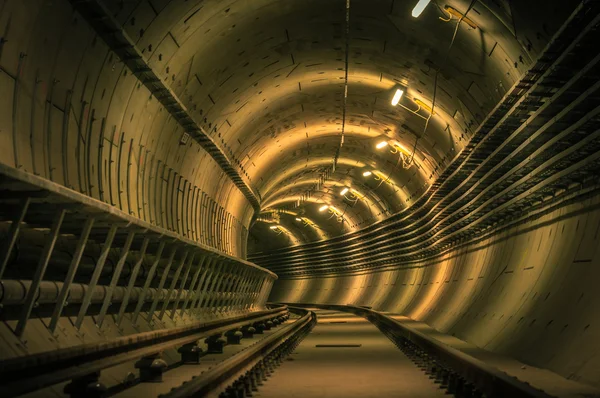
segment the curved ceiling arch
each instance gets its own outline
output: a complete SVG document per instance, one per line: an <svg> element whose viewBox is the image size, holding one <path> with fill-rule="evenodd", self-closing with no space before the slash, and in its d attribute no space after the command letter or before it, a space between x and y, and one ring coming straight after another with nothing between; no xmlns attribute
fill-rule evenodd
<svg viewBox="0 0 600 398"><path fill-rule="evenodd" d="M152 68L162 72L193 117L226 151L266 199L293 179L311 177L301 174L309 168L315 177L332 160L338 146L341 128L345 64L344 8L346 2L341 0L191 0L184 2L162 1L148 13L148 2L140 1L122 6L115 14L146 55ZM524 27L520 33L529 43L519 40L512 30L513 22L502 8L504 1L478 0L469 16L473 26L461 23L452 51L448 50L457 19L445 22L438 17L449 17L440 7L451 6L459 13L469 9L470 0L448 0L438 5L434 0L419 19L410 16L414 1L370 0L351 0L348 44L348 102L346 106L346 142L342 148L339 166L354 162L354 168L380 170L382 177L373 184L376 190L387 188L401 193L400 200L405 208L434 179L465 145L472 131L542 48L545 39L530 33L540 30L535 24ZM418 137L415 166L408 171L393 166L397 156L373 150L377 139L396 140L410 150ZM389 100L398 85L405 86L404 107L392 107ZM435 94L435 111L423 136L424 121ZM512 5L517 16L525 17L532 6ZM322 145L318 152L303 153L301 147ZM373 141L362 147L355 143L362 138ZM307 161L297 160L306 155Z"/></svg>
<svg viewBox="0 0 600 398"><path fill-rule="evenodd" d="M334 205L345 211L350 212L356 215L355 219L363 225L367 222L371 223L383 220L388 215L392 213L378 200L372 198L373 192L364 188L363 190L349 187L351 186L338 181L330 180L322 186L321 190L314 193L314 198L321 198L324 193L328 194L328 198L324 204ZM306 191L306 185L317 182L312 179L289 189L272 200L269 204L265 204L265 210L276 209L280 206L288 206L295 203L301 202L299 211L303 211L305 205L302 201L302 196ZM349 191L343 195L340 193L345 187ZM351 228L356 225L350 224Z"/></svg>
<svg viewBox="0 0 600 398"><path fill-rule="evenodd" d="M304 198L302 205L298 212L299 215L308 217L313 222L327 231L329 236L336 236L337 234L349 232L356 230L356 227L370 221L368 207L363 203L356 206L352 206L331 192L319 191L309 198ZM275 202L275 205L293 204L301 200L301 194L291 194ZM327 210L319 210L324 206L328 206Z"/></svg>
<svg viewBox="0 0 600 398"><path fill-rule="evenodd" d="M358 179L354 178L350 175L340 176L339 181L334 174L327 184L334 187L339 187L338 192L347 187L349 191L346 195L348 197L356 196L358 200L365 200L369 206L377 209L384 214L392 213L395 205L379 197L377 192L371 190ZM275 206L274 201L287 197L290 194L294 194L300 189L300 192L317 184L320 180L313 178L298 180L289 184L281 186L281 188L274 192L267 198L264 199L263 209L266 211L270 208Z"/></svg>
<svg viewBox="0 0 600 398"><path fill-rule="evenodd" d="M379 20L367 17L363 17L359 14L357 14L358 25L367 25L370 38L360 37L351 44L353 55L356 59L354 63L350 68L350 84L355 76L361 84L366 84L367 81L371 84L379 85L379 89L386 88L382 91L389 91L395 84L394 79L397 81L407 82L410 80L417 80L416 77L406 78L399 80L398 76L391 74L393 79L387 77L383 80L383 74L382 70L389 70L391 65L393 65L392 69L403 71L407 69L406 64L402 65L394 65L394 57L400 55L406 56L408 49L414 50L410 57L416 57L423 52L422 48L418 46L406 39L407 36L397 35L397 31L398 27L393 23L387 23L384 27L380 26ZM231 59L231 53L240 54L248 44L232 33L228 34L224 33L218 36L219 40L219 47L221 56L219 61L219 51L211 51L211 62L205 62L206 65L215 63L225 67L218 69L209 81L213 81L212 88L218 87L215 92L206 96L203 102L199 103L202 109L207 108L205 115L217 114L220 115L229 115L228 110L218 106L218 104L226 104L223 106L237 106L240 102L240 97L244 93L235 93L238 89L234 74L219 79L219 74L228 75L224 72L228 69L244 69L242 68L251 61L245 60L245 62L240 61L232 66ZM269 18L269 14L276 21L271 28L279 27L288 25L297 28L296 35L300 37L299 41L303 43L309 43L309 39L315 35L315 31L322 33L328 27L337 26L338 22L335 13L328 13L327 9L336 10L340 6L335 2L330 1L325 3L319 2L318 12L309 9L306 4L301 4L298 2L290 2L286 7L274 6L275 3L261 2L264 6L255 5L253 8L254 11L260 10L261 19ZM339 58L339 52L331 51L329 46L322 48L313 48L317 45L310 45L305 49L309 62L311 57L322 60L328 58L320 52L329 53L329 57L334 56L336 57L331 65L324 62L309 65L308 71L304 71L302 75L309 75L304 79L310 79L320 74L328 76L317 79L319 83L314 83L339 93L339 87L332 83L331 78L339 80L340 75ZM184 44L173 58L178 64L183 65L187 64L185 56L191 57L195 51L186 51L186 46L192 47L196 48L196 54L201 53L203 48L207 52L207 48L214 49L210 47L210 40L205 41L204 47L197 48L200 40L196 40L196 34L207 35L198 28L195 34L190 35L190 39ZM265 79L259 78L253 79L254 71L248 74L253 78L245 78L245 81L256 81L252 84L247 84L248 87L259 86L256 89L264 96L263 102L267 97L271 103L280 101L281 97L277 95L277 92L260 90L260 87L258 83ZM219 135L232 141L248 134L240 132L236 134L236 130L233 126L223 129L223 124L214 120L213 127L219 125ZM296 92L298 89L297 85L302 83L296 78L286 85L291 89L292 96L297 103L299 97ZM265 40L264 43L268 43L264 50L269 54L282 56L280 49L274 47L271 40ZM381 59L381 50L378 43L380 43L382 39L386 40L388 54L390 59ZM370 54L374 57L379 56L379 59L370 59L368 64L360 62L360 58L365 56L365 54ZM260 30L261 34L268 34L268 29L255 23L250 26ZM308 15L307 18L312 20L310 28L306 28L306 22L298 22L303 20L302 15ZM289 66L296 68L302 64L302 59L301 57ZM231 85L236 85L232 91L231 95L225 95L226 88ZM247 102L244 103L248 109L248 113L254 115L256 110L251 107ZM229 11L228 18L232 19L237 17L235 9ZM363 27L357 26L357 34L364 36ZM210 26L212 30L221 31L216 22ZM281 44L290 47L291 38L281 42ZM355 2L358 8L362 10L367 8L360 2ZM394 51L394 39L399 46L400 51L396 53ZM361 75L361 69L372 68L375 69ZM438 107L443 108L444 101L440 98L438 103ZM244 20L253 20L247 12ZM335 118L339 118L340 112L332 112ZM240 122L233 125L246 126L247 123ZM268 58L273 61L273 56L264 55L262 58ZM245 157L241 152L237 158L242 159ZM413 98L415 93L406 92ZM236 52L236 44L238 44L240 51ZM236 28L241 26L237 19ZM254 53L261 55L260 51L255 50ZM422 92L422 90L416 88L415 92ZM378 2L380 8L384 2ZM253 180L257 181L257 176L253 176ZM247 32L249 36L253 36L251 32ZM389 98L386 98L385 103L389 102ZM223 41L227 43L232 45L224 45ZM354 93L355 97L361 94ZM319 22L324 26L320 28ZM306 35L306 40L301 39ZM315 44L314 39L310 44ZM256 100L255 102L260 103L262 101ZM266 84L272 85L272 81ZM419 84L424 83L421 79ZM214 103L210 105L209 100ZM230 42L226 42L229 37ZM332 103L328 99L327 103ZM227 124L232 124L229 120ZM340 18L343 14L339 13ZM251 129L252 132L257 129ZM372 14L372 10L368 11ZM290 53L292 49L288 49ZM201 92L205 90L197 90ZM419 73L419 71L413 73ZM281 87L281 85L275 85Z"/></svg>
<svg viewBox="0 0 600 398"><path fill-rule="evenodd" d="M395 163L389 162L382 164L377 163L374 156L361 153L355 153L353 158L340 158L338 162L338 169L343 168L348 169L343 177L349 176L354 180L363 180L365 185L369 190L377 192L377 196L382 200L399 204L396 208L398 211L410 204L412 200L429 186L422 173L415 166L408 169L403 169L398 157ZM289 184L303 177L317 175L331 164L331 157L313 154L311 158L305 158L299 157L280 163L280 167L283 171L278 175L274 175L268 186L273 189ZM273 191L269 190L265 196L270 198ZM362 174L370 171L372 175L367 177ZM337 172L332 174L333 180L337 178ZM367 158L358 158L361 156L370 156Z"/></svg>

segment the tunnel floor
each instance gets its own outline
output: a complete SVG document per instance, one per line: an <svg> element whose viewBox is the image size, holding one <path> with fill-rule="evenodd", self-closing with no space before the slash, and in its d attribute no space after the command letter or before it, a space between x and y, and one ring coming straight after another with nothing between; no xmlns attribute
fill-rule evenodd
<svg viewBox="0 0 600 398"><path fill-rule="evenodd" d="M274 398L287 397L380 397L388 396L403 397L441 397L448 396L421 371L383 334L372 324L363 318L346 313L332 311L316 310L318 322L313 330L253 396Z"/></svg>

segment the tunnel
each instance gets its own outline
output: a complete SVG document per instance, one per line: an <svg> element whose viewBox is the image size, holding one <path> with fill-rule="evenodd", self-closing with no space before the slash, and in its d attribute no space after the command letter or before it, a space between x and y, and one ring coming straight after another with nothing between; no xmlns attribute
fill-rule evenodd
<svg viewBox="0 0 600 398"><path fill-rule="evenodd" d="M600 397L600 1L587 0L0 0L0 397L42 397Z"/></svg>

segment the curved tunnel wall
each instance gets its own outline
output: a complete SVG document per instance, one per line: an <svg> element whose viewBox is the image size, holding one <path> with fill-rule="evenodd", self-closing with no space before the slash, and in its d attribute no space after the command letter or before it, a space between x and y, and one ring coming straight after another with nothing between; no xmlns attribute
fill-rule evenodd
<svg viewBox="0 0 600 398"><path fill-rule="evenodd" d="M596 196L583 202L562 207L536 219L498 234L450 251L433 261L423 262L409 268L360 275L302 279L279 280L274 287L269 300L285 302L347 304L371 306L375 309L399 313L424 322L437 329L489 350L509 355L532 365L550 369L566 377L599 386L600 382L596 377L600 361L598 340L600 299L597 283L600 277L600 197Z"/></svg>
<svg viewBox="0 0 600 398"><path fill-rule="evenodd" d="M144 86L139 82L67 1L4 1L0 6L0 162L38 175L112 205L132 215L237 256L245 257L252 207L212 159L196 142L184 139L184 131ZM600 217L595 200L563 208L535 222L448 253L444 258L406 270L387 271L358 276L278 281L271 298L278 301L352 303L405 314L488 349L507 353L520 359L596 385L594 370L598 367L595 316L600 300L594 281L598 280L597 227ZM262 136L251 139L277 143L296 118L269 119L276 110L259 113L264 121L246 128L246 114L233 129L222 113L240 107L239 100L255 94L245 73L240 98L218 87L228 74L209 63L202 67L214 80L204 84L190 73L193 62L189 46L179 53L168 23L174 2L152 1L106 3L135 7L115 12L127 32L141 45L152 66L167 73L169 86L199 114L204 107L219 115L219 131L231 131L225 144L239 149L239 154L261 155L264 148L241 146L245 133L261 132ZM527 66L527 58L540 50L567 13L542 7L539 12L554 19L547 27L538 17L536 27L520 26L530 39L524 62L519 59L522 43L502 30L492 31L497 40L512 43L501 53L496 51L492 65L495 76L503 76L505 83L485 84L485 106L477 107L477 100L467 95L471 80L459 80L464 74L455 70L457 82L447 87L461 94L476 115L467 125L475 124ZM210 31L210 13L223 5L209 0L203 12L174 16L196 19ZM442 136L437 163L442 170L454 151L453 137ZM311 66L301 79L308 82L325 68L330 78L338 78L340 64L332 62L325 67ZM220 61L228 59L225 46L219 46L219 34L213 32L205 43L205 57L218 46ZM313 128L325 120L335 126L338 108L310 116ZM272 157L271 169L295 166L294 160ZM520 22L529 17L529 6L518 2ZM214 137L222 138L212 120L203 121ZM432 62L440 55L431 53L417 59ZM321 57L318 52L306 57L305 64ZM310 34L298 42L311 48ZM263 110L258 95L251 109ZM430 90L432 75L419 87ZM333 144L321 151L327 154L338 142L333 133ZM283 86L290 88L299 84L295 77ZM411 79L425 76L413 67ZM364 104L358 101L351 109L362 111ZM313 97L320 95L320 85L315 85ZM268 60L255 67L261 70L272 61ZM279 33L285 51L283 24ZM249 16L239 26L254 23ZM401 69L391 65L389 76ZM337 61L338 53L327 53L329 57ZM378 8L390 8L383 2L377 2ZM370 8L371 2L362 2L362 8ZM336 96L323 94L324 102ZM238 40L232 34L228 42Z"/></svg>
<svg viewBox="0 0 600 398"><path fill-rule="evenodd" d="M184 131L172 116L97 35L67 1L50 2L49 1L4 2L0 14L0 25L3 30L0 51L0 162L40 176L112 205L125 212L146 221L231 254L245 258L247 230L252 214L249 203L211 157L192 139L183 139ZM182 95L190 77L183 74L171 77L173 90ZM136 30L143 29L139 21Z"/></svg>

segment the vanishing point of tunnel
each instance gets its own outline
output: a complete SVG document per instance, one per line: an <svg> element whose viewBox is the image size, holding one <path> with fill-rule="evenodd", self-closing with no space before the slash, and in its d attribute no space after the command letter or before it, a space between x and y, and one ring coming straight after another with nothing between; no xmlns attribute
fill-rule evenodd
<svg viewBox="0 0 600 398"><path fill-rule="evenodd" d="M37 398L180 397L600 397L600 0L0 0L0 396Z"/></svg>

